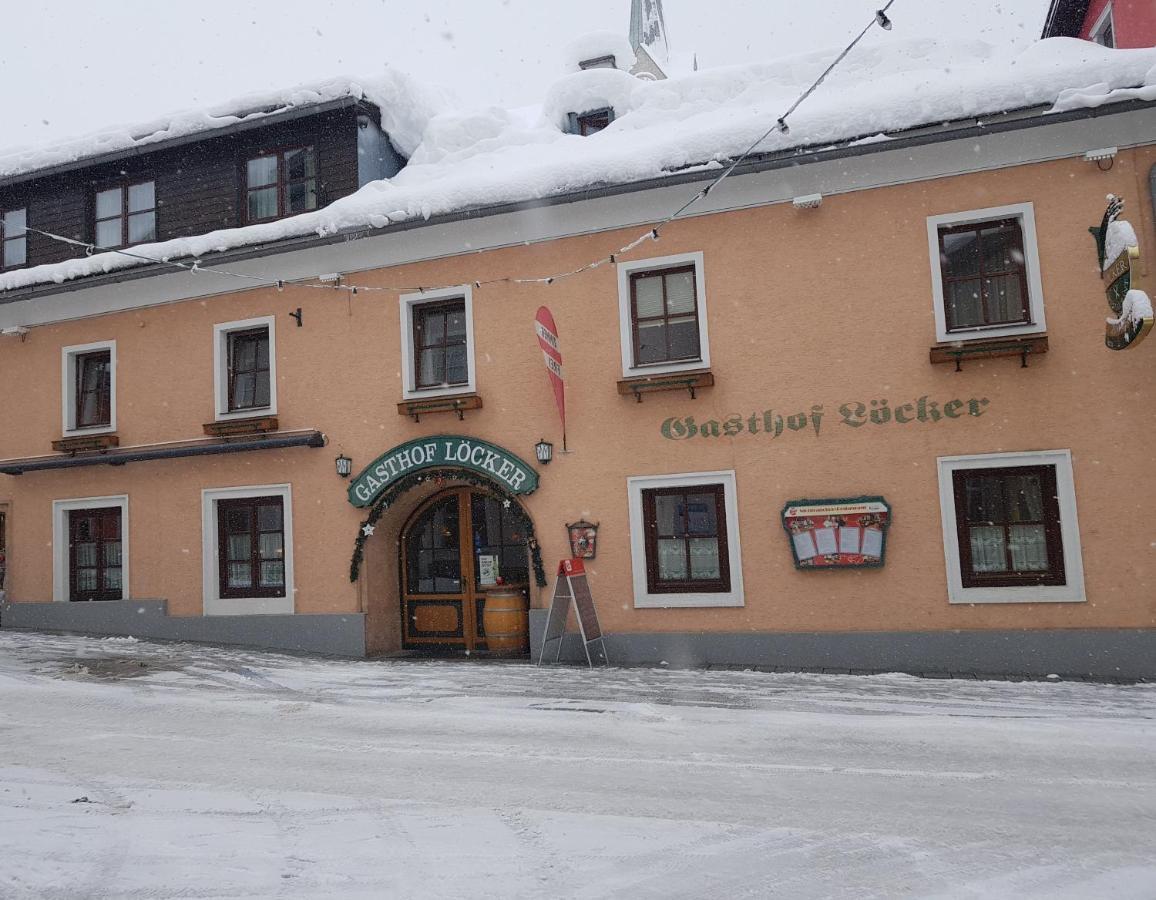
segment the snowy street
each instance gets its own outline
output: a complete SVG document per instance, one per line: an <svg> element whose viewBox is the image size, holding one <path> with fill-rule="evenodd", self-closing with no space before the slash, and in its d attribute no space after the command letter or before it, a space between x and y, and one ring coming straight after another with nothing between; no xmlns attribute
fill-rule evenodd
<svg viewBox="0 0 1156 900"><path fill-rule="evenodd" d="M1151 898L1156 895L1156 685L1021 683L695 671L540 669L518 664L322 660L180 645L0 632L0 898L754 897Z"/></svg>

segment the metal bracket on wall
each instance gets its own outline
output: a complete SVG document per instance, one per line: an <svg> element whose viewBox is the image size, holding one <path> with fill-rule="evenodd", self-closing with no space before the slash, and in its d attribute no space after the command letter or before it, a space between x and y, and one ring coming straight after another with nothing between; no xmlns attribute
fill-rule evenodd
<svg viewBox="0 0 1156 900"><path fill-rule="evenodd" d="M1018 356L1021 360L1021 368L1027 368L1029 354L1042 354L1048 352L1048 335L1033 335L1035 336L1000 338L972 343L958 342L938 344L930 348L929 357L932 364L954 362L956 372L962 371L962 362L963 358L981 359Z"/></svg>
<svg viewBox="0 0 1156 900"><path fill-rule="evenodd" d="M396 405L399 414L412 417L415 422L420 422L421 415L440 412L455 412L460 422L464 419L465 410L482 409L482 398L476 394L471 394L427 400L404 401Z"/></svg>
<svg viewBox="0 0 1156 900"><path fill-rule="evenodd" d="M712 386L714 382L713 374L707 371L669 376L643 376L624 379L616 382L619 395L632 396L641 404L643 393L687 389L691 399L696 399L698 388Z"/></svg>

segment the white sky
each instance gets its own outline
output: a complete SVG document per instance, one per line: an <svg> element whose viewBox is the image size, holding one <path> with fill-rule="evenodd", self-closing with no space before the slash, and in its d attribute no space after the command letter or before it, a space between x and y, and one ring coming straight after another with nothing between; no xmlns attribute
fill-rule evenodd
<svg viewBox="0 0 1156 900"><path fill-rule="evenodd" d="M466 105L518 106L535 102L559 72L560 50L575 36L594 30L628 31L630 0L200 0L194 3L159 0L50 0L18 4L12 0L4 8L3 52L0 56L0 149L44 143L224 100L236 95L339 75L372 75L387 63L423 79L451 87ZM884 0L667 0L664 7L673 53L686 60L696 51L701 68L756 61L845 44ZM1049 0L897 0L889 12L896 26L889 35L875 29L870 40L931 35L982 39L997 45L1023 47L1038 38Z"/></svg>

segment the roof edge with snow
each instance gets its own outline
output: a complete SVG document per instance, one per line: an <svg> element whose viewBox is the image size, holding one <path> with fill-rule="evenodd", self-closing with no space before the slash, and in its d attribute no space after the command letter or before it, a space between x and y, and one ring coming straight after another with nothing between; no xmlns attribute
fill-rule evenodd
<svg viewBox="0 0 1156 900"><path fill-rule="evenodd" d="M886 135L865 135L832 143L754 154L737 167L732 175L739 176L828 161L1047 126L1055 124L1156 109L1156 100L1131 99L1101 106L1080 106L1056 112L1053 105L1040 105L996 114L914 127ZM542 198L475 206L423 218L395 221L371 229L375 235L441 226L456 222L626 194L644 190L714 181L719 168L696 165L655 178L595 186ZM0 291L0 305L18 301L154 276L174 269L169 261L150 263L122 260L128 267L64 280L44 280L25 286ZM368 226L361 224L323 235L314 233L292 236L260 243L252 243L196 256L198 263L204 268L345 242L354 234L365 234Z"/></svg>
<svg viewBox="0 0 1156 900"><path fill-rule="evenodd" d="M336 99L299 105L279 107L273 110L255 110L219 125L159 140L146 141L97 154L81 156L75 159L0 177L0 189L6 188L83 169L94 168L107 163L147 155L177 147L276 125L355 106L363 106L377 109L376 105L362 97L349 95Z"/></svg>

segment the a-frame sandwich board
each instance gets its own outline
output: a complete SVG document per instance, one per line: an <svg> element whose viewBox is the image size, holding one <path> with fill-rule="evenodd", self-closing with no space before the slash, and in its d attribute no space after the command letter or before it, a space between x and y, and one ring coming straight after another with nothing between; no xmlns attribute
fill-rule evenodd
<svg viewBox="0 0 1156 900"><path fill-rule="evenodd" d="M579 627L588 664L591 668L596 664L608 666L609 662L606 651L604 637L601 631L582 559L569 559L560 561L555 589L547 617L538 664L543 665L552 649L554 654L552 662L557 663L560 659L569 610L573 607Z"/></svg>

